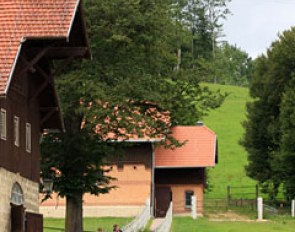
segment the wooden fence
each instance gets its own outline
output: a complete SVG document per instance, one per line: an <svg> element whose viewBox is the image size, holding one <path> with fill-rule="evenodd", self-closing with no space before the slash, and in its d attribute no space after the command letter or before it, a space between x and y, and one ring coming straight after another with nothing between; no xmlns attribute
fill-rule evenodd
<svg viewBox="0 0 295 232"><path fill-rule="evenodd" d="M173 205L171 201L170 204L170 205L167 211L165 218L161 224L153 231L156 232L169 232L172 224L173 216L172 212L173 210Z"/></svg>

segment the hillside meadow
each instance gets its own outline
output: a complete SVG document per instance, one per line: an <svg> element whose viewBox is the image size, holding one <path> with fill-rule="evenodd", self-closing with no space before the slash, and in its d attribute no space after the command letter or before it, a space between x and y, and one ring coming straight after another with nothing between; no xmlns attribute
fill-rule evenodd
<svg viewBox="0 0 295 232"><path fill-rule="evenodd" d="M260 222L252 221L243 222L237 221L210 221L205 218L194 220L192 218L184 217L174 217L172 227L170 232L188 232L186 231L195 232L200 232L198 231L207 232L295 232L295 222L293 218L287 217L279 217L274 219L270 221L264 221Z"/></svg>
<svg viewBox="0 0 295 232"><path fill-rule="evenodd" d="M248 92L248 88L210 84L203 84L214 90L220 89L222 93L229 93L223 104L220 108L211 111L203 120L204 124L214 131L215 131L218 137L218 163L215 168L209 169L208 181L211 191L206 193L206 197L211 198L225 198L227 193L227 186L229 185L233 187L243 187L236 189L236 193L232 188L232 193L237 195L234 197L252 198L255 194L255 188L256 182L246 176L245 170L244 168L247 163L247 154L243 147L239 144L239 140L243 137L244 130L241 123L245 120L246 110L246 102L250 100Z"/></svg>

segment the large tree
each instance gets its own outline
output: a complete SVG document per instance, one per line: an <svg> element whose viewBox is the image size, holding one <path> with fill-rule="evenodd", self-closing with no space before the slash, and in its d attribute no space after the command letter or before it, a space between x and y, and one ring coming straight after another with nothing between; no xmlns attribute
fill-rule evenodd
<svg viewBox="0 0 295 232"><path fill-rule="evenodd" d="M290 101L293 95L290 92L291 81L294 75L295 65L295 27L290 30L282 33L277 41L273 43L266 56L259 57L256 62L256 66L254 76L250 88L250 94L253 100L247 104L247 110L248 112L247 119L244 123L245 133L242 143L247 150L249 163L246 169L248 175L262 183L267 187L271 186L273 190L270 194L276 194L278 188L281 183L286 183L285 174L291 172L287 171L292 167L292 162L288 162L288 157L292 152L292 147L287 147L292 139L293 129L291 123Z"/></svg>
<svg viewBox="0 0 295 232"><path fill-rule="evenodd" d="M157 112L170 112L171 125L194 123L210 109L217 107L222 103L223 96L200 86L195 74L190 70L173 71L178 61L175 55L175 49L171 44L174 24L170 1L106 0L86 0L85 7L93 57L92 62L86 62L69 67L66 74L58 78L56 83L62 104L65 128L65 132L46 135L42 145L42 171L43 176L51 175L53 169L55 179L54 190L61 196L66 198L66 232L82 232L82 198L84 193L99 194L107 193L113 187L109 185L111 178L107 176L107 171L104 167L107 155L118 151L118 144L108 142L107 135L111 132L115 134L115 138L129 138L121 131L136 133L140 136L145 128L157 128L150 132L154 135L167 133L167 122L161 120Z"/></svg>
<svg viewBox="0 0 295 232"><path fill-rule="evenodd" d="M229 13L227 5L230 0L173 0L173 18L177 24L181 24L182 26L180 30L179 27L174 27L174 32L176 29L175 44L177 48L176 52L178 57L179 62L178 69L181 67L186 69L188 68L197 69L205 81L214 81L214 68L209 69L207 66L215 67L210 63L214 63L215 57L215 51L217 48L217 41L222 35L223 20L225 20Z"/></svg>

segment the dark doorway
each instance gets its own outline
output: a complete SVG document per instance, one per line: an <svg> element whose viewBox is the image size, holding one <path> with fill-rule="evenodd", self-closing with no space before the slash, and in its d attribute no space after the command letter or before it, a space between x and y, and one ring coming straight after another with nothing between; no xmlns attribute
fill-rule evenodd
<svg viewBox="0 0 295 232"><path fill-rule="evenodd" d="M11 232L22 232L24 231L24 227L25 207L24 209L23 205L17 205L11 204Z"/></svg>
<svg viewBox="0 0 295 232"><path fill-rule="evenodd" d="M169 187L156 187L155 200L155 207L156 205L155 212L155 216L158 217L165 217L171 201L172 201L172 195L171 188Z"/></svg>

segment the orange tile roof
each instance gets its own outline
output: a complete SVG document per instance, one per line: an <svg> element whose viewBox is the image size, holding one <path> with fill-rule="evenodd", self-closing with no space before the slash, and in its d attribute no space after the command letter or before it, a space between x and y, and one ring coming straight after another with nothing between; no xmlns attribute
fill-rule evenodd
<svg viewBox="0 0 295 232"><path fill-rule="evenodd" d="M182 146L173 150L162 147L156 147L155 152L155 167L206 167L210 167L215 166L217 153L217 137L215 133L205 126L177 126L172 129L172 136L179 141L182 142L186 141L186 143Z"/></svg>
<svg viewBox="0 0 295 232"><path fill-rule="evenodd" d="M1 0L0 3L0 77L0 95L1 95L6 93L13 70L13 66L17 59L17 55L20 50L22 42L27 38L68 38L74 16L80 1L78 0Z"/></svg>

